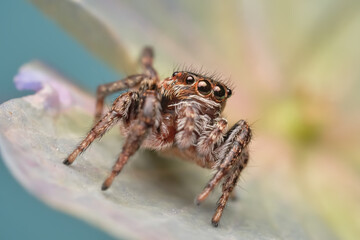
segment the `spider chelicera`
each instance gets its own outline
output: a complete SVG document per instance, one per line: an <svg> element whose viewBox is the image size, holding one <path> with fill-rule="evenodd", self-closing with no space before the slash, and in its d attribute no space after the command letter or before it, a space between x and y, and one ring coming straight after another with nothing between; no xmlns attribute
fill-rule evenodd
<svg viewBox="0 0 360 240"><path fill-rule="evenodd" d="M129 76L124 79L111 83L100 85L97 90L95 124L85 138L65 160L64 164L69 165L73 163L77 157L81 153L96 139L102 136L108 129L120 122L121 130L125 137L125 141L120 154L109 175L102 185L102 190L107 190L129 159L140 147L160 151L173 151L182 157L190 160L202 167L212 169L216 172L196 199L197 204L203 202L217 185L222 181L222 193L215 212L212 218L212 225L217 227L226 204L239 178L241 172L247 164L249 159L248 146L251 139L251 130L245 120L240 120L227 131L227 120L221 116L227 100L232 94L232 90L220 81L207 77L202 74L186 71L176 71L169 77L161 81L156 71L153 67L153 50L149 47L145 47L141 55L140 62L144 73ZM110 110L103 116L104 99L107 95L130 88L135 89L122 94L114 101Z"/></svg>

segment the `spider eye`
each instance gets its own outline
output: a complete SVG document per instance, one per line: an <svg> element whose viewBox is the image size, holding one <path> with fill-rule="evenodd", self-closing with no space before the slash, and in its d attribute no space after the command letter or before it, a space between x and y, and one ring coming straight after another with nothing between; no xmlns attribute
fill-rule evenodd
<svg viewBox="0 0 360 240"><path fill-rule="evenodd" d="M214 95L217 100L223 100L225 97L226 92L225 91L224 87L220 85L216 85L213 90L214 91Z"/></svg>
<svg viewBox="0 0 360 240"><path fill-rule="evenodd" d="M179 72L175 71L177 72L173 72L172 77L173 77L177 76Z"/></svg>
<svg viewBox="0 0 360 240"><path fill-rule="evenodd" d="M212 88L210 83L206 80L203 80L199 81L199 82L197 86L198 91L202 94L204 95L208 95L211 91Z"/></svg>
<svg viewBox="0 0 360 240"><path fill-rule="evenodd" d="M190 84L189 85L194 83L195 81L194 77L192 76L188 76L186 79L186 84Z"/></svg>
<svg viewBox="0 0 360 240"><path fill-rule="evenodd" d="M231 89L227 89L227 97L229 98L232 94L232 90Z"/></svg>

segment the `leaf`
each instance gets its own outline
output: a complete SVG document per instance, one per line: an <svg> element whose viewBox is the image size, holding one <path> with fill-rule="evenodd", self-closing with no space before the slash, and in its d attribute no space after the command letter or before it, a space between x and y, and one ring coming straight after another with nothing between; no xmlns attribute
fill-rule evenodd
<svg viewBox="0 0 360 240"><path fill-rule="evenodd" d="M72 0L54 1L30 0L77 39L93 53L122 73L134 73L134 60L144 45L152 45L156 53L155 65L162 78L170 75L171 70L178 64L202 66L206 69L219 72L226 77L231 74L235 89L233 97L228 101L224 114L230 123L246 118L252 125L254 136L251 146L251 160L240 185L240 201L228 205L221 227L215 231L211 227L205 235L199 225L178 223L178 230L196 236L194 227L205 236L224 238L231 236L269 238L304 238L329 239L333 237L333 233L341 239L357 239L360 233L360 154L358 145L360 137L359 86L360 69L358 65L360 58L360 50L357 46L360 38L360 6L359 1L237 1L171 1L165 0L145 1L113 0L102 1L86 0ZM190 203L211 176L209 172L187 163L161 157L145 152L136 156L117 179L120 189L127 173L144 161L150 162L150 166L168 166L163 171L168 174L155 184L160 186L171 176L187 183L167 186L162 196L166 201L173 190L182 191L177 195L185 199L173 209L196 209L196 216L205 227L212 213L219 191L203 206L195 208ZM36 93L44 95L25 100L34 108L50 116L47 121L63 131L64 142L71 142L58 158L64 158L89 129L92 116L93 101L78 89L67 95L66 99L76 96L85 101L77 107L77 100L72 100L67 104L59 101L57 95L64 96L49 88L50 92ZM103 176L90 183L98 188L119 151L121 144L116 132L110 134L91 148L75 166L89 166L93 155L103 160ZM171 171L173 164L184 172ZM37 73L47 71L42 67ZM179 236L177 230L170 233ZM152 218L159 220L154 212Z"/></svg>
<svg viewBox="0 0 360 240"><path fill-rule="evenodd" d="M202 206L194 206L193 200L210 178L212 172L200 168L190 162L184 161L152 152L140 151L129 162L108 191L104 192L100 190L101 184L109 172L114 161L121 148L122 139L118 128L114 128L99 141L94 143L70 168L61 163L91 127L93 98L42 64L34 62L22 67L16 78L16 85L37 90L34 95L8 101L0 106L0 145L4 160L12 173L27 190L46 203L55 208L83 219L117 237L135 239L319 239L336 239L326 223L318 216L301 191L287 155L278 154L286 152L287 147L280 141L270 141L262 136L252 146L263 151L254 154L255 159L261 158L269 164L254 170L253 165L249 167L239 184L237 201L230 202L225 210L220 226L216 228L211 226L210 221L219 193L218 189ZM281 157L275 161L267 161L272 153Z"/></svg>

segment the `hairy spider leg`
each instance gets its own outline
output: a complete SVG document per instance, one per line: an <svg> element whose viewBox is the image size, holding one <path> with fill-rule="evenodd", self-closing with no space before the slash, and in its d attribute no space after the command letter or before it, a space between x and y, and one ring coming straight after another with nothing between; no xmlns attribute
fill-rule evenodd
<svg viewBox="0 0 360 240"><path fill-rule="evenodd" d="M134 87L139 84L144 80L148 78L146 75L142 74L135 74L137 75L132 75L120 80L110 83L105 84L98 86L96 96L96 100L95 117L94 122L97 123L100 119L102 116L104 104L105 97L113 93L127 89Z"/></svg>
<svg viewBox="0 0 360 240"><path fill-rule="evenodd" d="M218 118L216 119L215 120L215 124L210 127L208 133L201 136L200 137L197 146L197 151L200 155L204 156L210 152L213 152L215 145L219 142L220 142L223 137L228 124L227 125L227 120L223 118Z"/></svg>
<svg viewBox="0 0 360 240"><path fill-rule="evenodd" d="M148 90L143 94L144 98L141 105L140 103L139 116L132 126L122 148L122 151L112 169L111 173L104 182L102 186L102 190L108 189L111 185L114 179L120 172L131 156L138 150L142 143L147 133L154 125L156 121L154 120L157 118L156 114L160 112L157 110L161 107L160 103L154 90Z"/></svg>
<svg viewBox="0 0 360 240"><path fill-rule="evenodd" d="M103 112L105 98L109 95L116 92L135 87L140 84L143 80L148 79L158 79L158 75L156 71L153 67L153 59L154 55L153 51L151 47L145 47L142 52L140 56L140 62L143 72L142 74L138 74L132 75L120 80L113 82L101 85L98 86L96 94L96 101L95 116L94 123L98 122L102 116Z"/></svg>
<svg viewBox="0 0 360 240"><path fill-rule="evenodd" d="M198 196L195 201L197 205L205 200L209 195L215 187L227 173L230 168L234 165L236 160L238 160L238 157L250 141L251 137L251 131L248 125L244 120L241 120L233 126L229 131L229 134L225 134L228 139L218 148L225 147L226 153L225 157L220 164L217 169L217 171L201 193Z"/></svg>
<svg viewBox="0 0 360 240"><path fill-rule="evenodd" d="M196 139L196 136L194 131L196 127L195 125L197 121L198 113L197 114L197 109L192 106L191 103L183 103L181 107L179 109L177 113L178 117L177 122L177 127L176 142L178 146L180 149L184 149L188 148L193 145Z"/></svg>
<svg viewBox="0 0 360 240"><path fill-rule="evenodd" d="M158 78L158 75L156 71L153 66L154 52L152 48L150 47L144 47L140 56L140 64L142 68L143 74L151 78Z"/></svg>
<svg viewBox="0 0 360 240"><path fill-rule="evenodd" d="M121 119L125 115L126 115L129 107L133 101L134 92L128 92L120 96L115 100L113 105L110 111L100 120L98 122L90 131L82 142L78 146L63 162L65 165L69 165L73 163L78 156L80 154L85 151L94 140L104 135L107 130Z"/></svg>
<svg viewBox="0 0 360 240"><path fill-rule="evenodd" d="M229 173L227 178L224 182L222 188L222 195L219 199L217 205L218 203L218 205L214 214L211 221L213 226L217 227L222 215L224 209L228 200L228 199L232 197L231 195L242 171L246 166L249 158L248 150L246 147L242 153L241 153L240 157L241 159L238 165L234 167L234 169L230 172Z"/></svg>

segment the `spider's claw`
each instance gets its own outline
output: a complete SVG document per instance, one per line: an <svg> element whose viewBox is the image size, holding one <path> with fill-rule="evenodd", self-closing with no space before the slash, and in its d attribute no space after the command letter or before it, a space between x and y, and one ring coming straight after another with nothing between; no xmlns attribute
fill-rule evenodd
<svg viewBox="0 0 360 240"><path fill-rule="evenodd" d="M195 202L196 205L200 205L208 196L210 194L211 190L207 187L208 188L205 188L203 192L197 196L197 197L194 202Z"/></svg>
<svg viewBox="0 0 360 240"><path fill-rule="evenodd" d="M199 206L201 203L202 202L198 200L200 199L196 198L194 200L194 204L197 206Z"/></svg>
<svg viewBox="0 0 360 240"><path fill-rule="evenodd" d="M102 185L101 190L104 191L108 189L109 187L110 186L106 186L105 183L105 181Z"/></svg>
<svg viewBox="0 0 360 240"><path fill-rule="evenodd" d="M71 162L67 159L66 158L63 162L63 164L67 165L67 166L71 165Z"/></svg>
<svg viewBox="0 0 360 240"><path fill-rule="evenodd" d="M211 222L213 226L214 227L218 227L219 223L218 221L212 220Z"/></svg>
<svg viewBox="0 0 360 240"><path fill-rule="evenodd" d="M112 175L110 176L106 179L102 185L101 190L104 191L108 189L111 185L113 181L114 177Z"/></svg>

